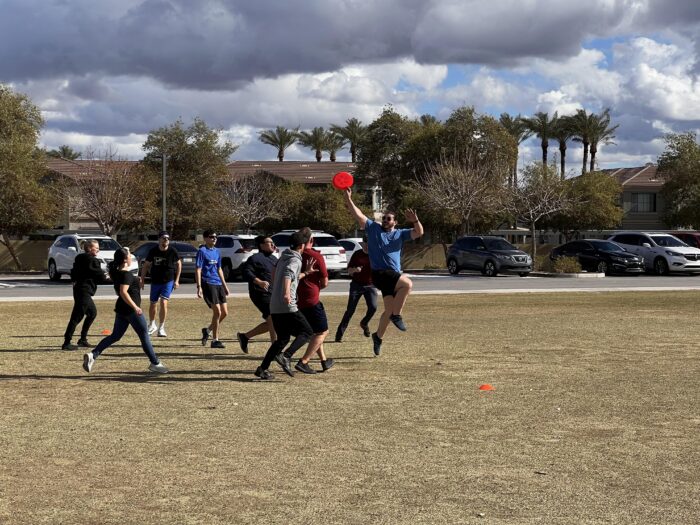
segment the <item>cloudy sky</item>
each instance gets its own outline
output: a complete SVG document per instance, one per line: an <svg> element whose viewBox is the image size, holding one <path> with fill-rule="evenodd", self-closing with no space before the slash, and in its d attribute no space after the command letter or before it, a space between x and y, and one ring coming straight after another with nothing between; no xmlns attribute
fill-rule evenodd
<svg viewBox="0 0 700 525"><path fill-rule="evenodd" d="M614 123L620 124L615 144L599 149L600 167L632 166L654 161L663 147L664 133L700 129L700 4L698 0L492 0L235 0L0 0L0 81L30 95L43 110L47 122L41 141L50 149L65 143L76 149L115 147L121 155L139 159L147 132L181 118L186 122L199 115L211 126L220 128L240 147L233 160L275 160L276 150L257 141L259 130L280 126L308 128L342 122L351 117L370 123L387 103L410 117L430 113L443 120L457 107L468 104L497 117L501 112L529 115L539 110L567 114L581 108L596 112L610 106ZM521 147L522 163L539 157L538 144L532 139ZM291 160L313 160L311 150L291 148L285 157ZM572 164L581 157L580 148L573 146L570 155Z"/></svg>

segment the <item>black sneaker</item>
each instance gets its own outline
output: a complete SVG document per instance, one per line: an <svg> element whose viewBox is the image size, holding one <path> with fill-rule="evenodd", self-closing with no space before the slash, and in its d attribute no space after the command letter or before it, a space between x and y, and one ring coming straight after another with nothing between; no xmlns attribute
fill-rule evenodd
<svg viewBox="0 0 700 525"><path fill-rule="evenodd" d="M269 380L274 379L274 375L268 370L264 370L260 367L258 367L254 373L255 376L262 380Z"/></svg>
<svg viewBox="0 0 700 525"><path fill-rule="evenodd" d="M239 344L243 353L247 354L248 352L248 346L249 338L243 333L238 332L237 335Z"/></svg>
<svg viewBox="0 0 700 525"><path fill-rule="evenodd" d="M295 375L291 368L291 362L289 358L283 354L285 353L280 353L275 356L275 360L280 366L286 374L292 377Z"/></svg>
<svg viewBox="0 0 700 525"><path fill-rule="evenodd" d="M78 350L78 346L74 345L70 343L64 343L61 348L62 350L73 351Z"/></svg>
<svg viewBox="0 0 700 525"><path fill-rule="evenodd" d="M90 344L86 338L82 338L77 341L77 345L80 347L85 348L93 348L93 345Z"/></svg>
<svg viewBox="0 0 700 525"><path fill-rule="evenodd" d="M402 316L398 314L394 314L390 316L390 319L395 326L400 330L402 331L406 331L408 329L403 321Z"/></svg>
<svg viewBox="0 0 700 525"><path fill-rule="evenodd" d="M371 334L371 335L373 342L373 349L375 356L379 356L381 351L382 338L381 340L376 333Z"/></svg>
<svg viewBox="0 0 700 525"><path fill-rule="evenodd" d="M334 366L334 360L331 358L329 358L324 361L321 361L322 369L323 373L324 372L328 370Z"/></svg>
<svg viewBox="0 0 700 525"><path fill-rule="evenodd" d="M224 349L226 348L224 344L221 341L217 340L213 340L210 346L211 348L220 349Z"/></svg>
<svg viewBox="0 0 700 525"><path fill-rule="evenodd" d="M202 328L201 333L202 331L202 335L201 342L202 346L205 346L208 340L211 335L211 330L208 328Z"/></svg>
<svg viewBox="0 0 700 525"><path fill-rule="evenodd" d="M300 359L295 366L295 369L301 372L308 374L317 374L316 370L312 369L308 363L303 363Z"/></svg>
<svg viewBox="0 0 700 525"><path fill-rule="evenodd" d="M338 343L342 342L343 333L338 330L335 335L335 342Z"/></svg>
<svg viewBox="0 0 700 525"><path fill-rule="evenodd" d="M371 335L371 333L368 325L366 324L360 323L360 327L362 328L364 336L366 337L370 337Z"/></svg>

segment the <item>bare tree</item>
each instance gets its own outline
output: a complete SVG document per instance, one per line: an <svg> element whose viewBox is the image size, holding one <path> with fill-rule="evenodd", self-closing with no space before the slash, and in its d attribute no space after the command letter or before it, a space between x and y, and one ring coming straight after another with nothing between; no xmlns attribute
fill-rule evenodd
<svg viewBox="0 0 700 525"><path fill-rule="evenodd" d="M235 179L229 179L222 183L222 195L224 206L244 227L248 233L256 225L268 218L274 219L281 218L285 211L284 193L280 191L282 181L277 177L265 171L259 171L254 174Z"/></svg>

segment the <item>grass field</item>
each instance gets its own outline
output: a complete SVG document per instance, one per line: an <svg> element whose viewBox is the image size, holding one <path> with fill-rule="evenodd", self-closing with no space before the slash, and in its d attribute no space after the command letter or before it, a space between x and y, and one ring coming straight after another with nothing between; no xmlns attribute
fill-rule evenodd
<svg viewBox="0 0 700 525"><path fill-rule="evenodd" d="M390 329L380 358L374 358L370 343L354 323L343 343L325 346L338 365L326 374L288 378L273 364L275 382L255 382L252 374L268 344L252 342L250 355L243 355L232 335L258 322L257 314L247 300L235 299L223 328L226 351L213 355L196 338L209 313L200 301L173 300L167 340L155 339L156 350L172 372L163 377L145 374L147 363L133 331L103 355L89 376L81 369L82 353L59 351L70 303L0 303L0 523L188 524L261 523L384 523L693 524L700 514L699 293L634 293L417 296L410 298L405 317L410 329L406 335ZM93 333L112 326L112 302L101 301ZM341 297L325 300L333 331L345 305ZM482 383L494 384L495 392L478 391Z"/></svg>

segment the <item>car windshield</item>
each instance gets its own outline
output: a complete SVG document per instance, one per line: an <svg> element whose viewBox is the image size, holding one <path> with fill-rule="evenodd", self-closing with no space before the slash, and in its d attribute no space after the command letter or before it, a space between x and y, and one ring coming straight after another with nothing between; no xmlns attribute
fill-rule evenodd
<svg viewBox="0 0 700 525"><path fill-rule="evenodd" d="M240 238L237 240L241 243L242 248L250 250L256 248L255 243L255 239L248 239Z"/></svg>
<svg viewBox="0 0 700 525"><path fill-rule="evenodd" d="M341 247L337 239L333 237L319 236L320 237L313 236L314 246L319 247Z"/></svg>
<svg viewBox="0 0 700 525"><path fill-rule="evenodd" d="M613 242L609 241L588 241L598 249L602 251L627 251L623 247Z"/></svg>
<svg viewBox="0 0 700 525"><path fill-rule="evenodd" d="M96 239L99 244L99 251L115 251L121 248L121 247L117 242L112 239Z"/></svg>
<svg viewBox="0 0 700 525"><path fill-rule="evenodd" d="M672 236L668 235L654 235L650 236L655 243L659 246L664 247L687 247L687 244Z"/></svg>
<svg viewBox="0 0 700 525"><path fill-rule="evenodd" d="M189 244L185 243L171 243L172 246L177 250L179 254L188 253L196 253L197 249L193 246Z"/></svg>
<svg viewBox="0 0 700 525"><path fill-rule="evenodd" d="M485 244L489 250L518 250L513 245L503 239L484 239Z"/></svg>

